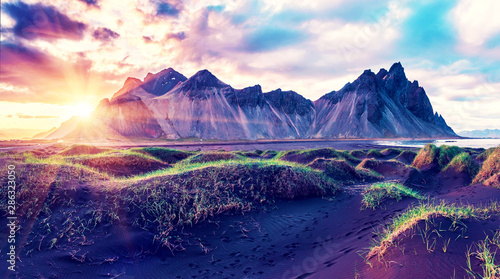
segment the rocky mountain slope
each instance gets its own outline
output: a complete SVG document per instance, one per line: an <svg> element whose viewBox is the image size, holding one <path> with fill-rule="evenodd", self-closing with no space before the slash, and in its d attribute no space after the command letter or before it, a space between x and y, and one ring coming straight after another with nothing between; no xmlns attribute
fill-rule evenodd
<svg viewBox="0 0 500 279"><path fill-rule="evenodd" d="M259 85L240 89L235 89L221 81L207 70L200 71L188 79L181 74L170 68L155 74L150 73L142 80L128 77L123 87L109 99L102 100L93 114L94 121L85 124L65 123L48 137L82 138L94 134L112 138L120 137L131 138L166 138L170 139L189 138L214 139L228 140L233 139L293 139L322 138L437 137L457 136L439 114L433 112L432 106L423 88L419 86L417 81L409 82L400 63L396 63L388 70L382 69L376 74L367 69L356 81L346 84L340 91L333 91L313 102L292 91L283 91L279 89L264 94Z"/></svg>

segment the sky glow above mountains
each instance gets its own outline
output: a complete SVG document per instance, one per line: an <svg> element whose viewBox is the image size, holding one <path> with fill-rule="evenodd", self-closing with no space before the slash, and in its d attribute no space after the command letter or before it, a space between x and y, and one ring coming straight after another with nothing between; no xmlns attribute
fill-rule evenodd
<svg viewBox="0 0 500 279"><path fill-rule="evenodd" d="M155 73L169 66L189 77L201 69L208 69L221 80L237 88L261 84L264 92L276 89L293 90L314 101L325 93L339 89L347 82L352 81L366 69L375 71L401 60L409 80L417 80L426 91L434 107L455 131L492 128L498 128L500 123L500 18L495 14L500 8L500 2L495 0L475 1L469 0L447 1L343 1L160 1L156 0L124 1L96 0L50 1L2 1L1 26L0 129L19 128L48 130L76 114L84 114L83 108L94 107L102 98L109 97L121 87L128 75L143 79L149 71Z"/></svg>

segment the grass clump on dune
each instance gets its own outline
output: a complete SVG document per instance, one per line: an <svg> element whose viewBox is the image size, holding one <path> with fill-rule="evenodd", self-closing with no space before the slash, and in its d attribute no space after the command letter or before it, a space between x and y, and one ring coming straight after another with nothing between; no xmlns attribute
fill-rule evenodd
<svg viewBox="0 0 500 279"><path fill-rule="evenodd" d="M499 147L492 147L494 148L489 148L487 149L476 157L476 160L480 161L484 161Z"/></svg>
<svg viewBox="0 0 500 279"><path fill-rule="evenodd" d="M353 150L349 152L351 155L357 158L360 158L366 156L366 151L362 150Z"/></svg>
<svg viewBox="0 0 500 279"><path fill-rule="evenodd" d="M414 160L417 154L416 152L409 150L404 150L397 156L394 159L402 162L406 164L411 164Z"/></svg>
<svg viewBox="0 0 500 279"><path fill-rule="evenodd" d="M74 145L60 152L59 155L65 156L86 155L96 154L103 153L109 151L109 149L99 148L95 146L91 145Z"/></svg>
<svg viewBox="0 0 500 279"><path fill-rule="evenodd" d="M323 171L326 175L332 178L345 184L349 184L353 183L362 179L362 175L356 171L356 169L344 160L328 159L316 159L308 165L310 167L314 169L324 170Z"/></svg>
<svg viewBox="0 0 500 279"><path fill-rule="evenodd" d="M454 157L451 162L447 165L443 171L445 172L451 170L452 170L458 173L465 173L472 177L476 176L479 170L479 165L468 153L464 152L462 152Z"/></svg>
<svg viewBox="0 0 500 279"><path fill-rule="evenodd" d="M366 156L368 157L377 158L382 157L383 155L379 150L375 149L372 149L368 151Z"/></svg>
<svg viewBox="0 0 500 279"><path fill-rule="evenodd" d="M92 241L97 235L94 230L101 232L116 222L125 224L132 229L147 230L153 233L156 242L175 250L177 235L172 232L187 225L192 225L223 214L240 213L270 205L277 200L290 200L311 197L332 197L338 190L338 182L321 172L299 164L277 160L259 160L249 159L198 163L192 164L186 161L180 162L173 168L127 178L113 178L83 165L83 162L99 162L100 167L111 158L123 159L132 156L142 160L154 160L159 163L166 164L147 155L128 151L91 155L86 155L81 158L57 156L57 163L48 163L48 158L27 158L37 163L19 163L20 177L17 198L22 202L19 206L20 221L24 224L28 221L34 222L31 238L37 249L44 237L63 239L70 245L78 246L82 238ZM0 189L0 198L5 198L6 192ZM6 209L0 205L0 210L3 214ZM45 249L48 245L40 244Z"/></svg>
<svg viewBox="0 0 500 279"><path fill-rule="evenodd" d="M273 150L267 150L263 151L260 155L263 159L264 158L270 159L275 157L278 153L277 151Z"/></svg>
<svg viewBox="0 0 500 279"><path fill-rule="evenodd" d="M439 147L439 150L438 163L441 169L445 168L457 155L463 152L464 151L460 148L456 146L446 146L444 145Z"/></svg>
<svg viewBox="0 0 500 279"><path fill-rule="evenodd" d="M264 152L261 150L255 150L253 151L238 151L232 152L235 154L246 157L252 158L256 158L260 157L260 155Z"/></svg>
<svg viewBox="0 0 500 279"><path fill-rule="evenodd" d="M136 154L111 154L107 156L100 156L78 159L74 160L75 163L81 164L105 173L120 177L121 176L127 177L150 172L160 169L169 167L170 165L161 161Z"/></svg>
<svg viewBox="0 0 500 279"><path fill-rule="evenodd" d="M361 160L351 155L349 152L336 150L332 148L319 148L321 149L297 150L293 150L280 152L275 158L287 161L295 162L303 164L307 164L319 158L328 159L334 158L337 159L342 159L353 165L357 165Z"/></svg>
<svg viewBox="0 0 500 279"><path fill-rule="evenodd" d="M419 151L412 164L412 166L413 166L419 169L429 168L433 166L432 165L437 163L437 158L439 150L436 146L431 144L427 144L426 146Z"/></svg>
<svg viewBox="0 0 500 279"><path fill-rule="evenodd" d="M106 191L116 192L113 196L120 200L116 203L118 208L125 208L131 215L128 219L137 220L133 222L141 228L155 232L155 239L164 245L172 248L172 231L186 225L192 225L218 215L252 210L261 205L271 204L276 200L283 199L287 200L310 197L332 196L338 189L335 182L320 172L303 167L295 167L283 165L263 165L255 163L229 165L208 167L196 169L176 174L151 177L136 181L118 188L110 188Z"/></svg>
<svg viewBox="0 0 500 279"><path fill-rule="evenodd" d="M398 148L387 148L380 151L381 155L386 156L396 156L400 154L403 150Z"/></svg>
<svg viewBox="0 0 500 279"><path fill-rule="evenodd" d="M500 187L500 184L498 183L500 176L500 147L497 147L492 151L482 165L482 166L475 178L474 177L473 183L484 183L485 185L494 186Z"/></svg>
<svg viewBox="0 0 500 279"><path fill-rule="evenodd" d="M368 179L364 179L368 181L371 180L375 180L375 181L379 180L383 180L385 177L379 173L371 169L365 168L359 165L354 169L363 176L367 178Z"/></svg>
<svg viewBox="0 0 500 279"><path fill-rule="evenodd" d="M416 191L398 183L385 182L374 184L365 190L363 194L363 206L367 208L375 209L382 204L388 199L394 199L399 202L402 198L407 197L419 199L423 199L425 198Z"/></svg>
<svg viewBox="0 0 500 279"><path fill-rule="evenodd" d="M220 152L206 152L195 155L189 158L187 161L192 164L201 163L232 160L241 160L245 159L245 157L237 154L235 154L228 152L218 151Z"/></svg>
<svg viewBox="0 0 500 279"><path fill-rule="evenodd" d="M437 217L443 217L448 218L454 221L458 221L471 218L478 219L487 219L493 214L500 212L500 204L494 203L486 207L475 207L471 205L467 206L458 206L454 204L446 204L443 202L439 204L422 204L416 207L409 208L407 211L392 219L392 222L379 234L379 238L368 254L367 259L377 255L381 256L386 252L388 248L392 246L397 237L404 232L414 228L419 221L428 220Z"/></svg>
<svg viewBox="0 0 500 279"><path fill-rule="evenodd" d="M16 187L17 212L22 218L27 220L38 215L45 207L45 204L50 205L56 202L62 202L54 197L51 193L58 188L65 187L74 188L76 184L86 183L91 182L109 180L109 176L77 165L52 164L42 163L19 163L17 167L18 171L17 175L19 178ZM0 198L7 201L7 188L0 188ZM0 211L6 212L7 203L0 204Z"/></svg>
<svg viewBox="0 0 500 279"><path fill-rule="evenodd" d="M467 265L468 269L466 269L467 273L473 278L479 277L480 278L486 278L491 279L496 278L500 278L500 265L495 262L496 258L496 254L500 246L500 233L496 232L491 239L487 235L484 241L480 241L476 244L474 244L475 248L475 252L470 253L470 249L466 254L467 258ZM471 256L474 255L481 263L482 271L482 275L477 273L472 270L471 261Z"/></svg>
<svg viewBox="0 0 500 279"><path fill-rule="evenodd" d="M448 165L448 163L452 161L455 156L463 152L461 148L454 146L445 146L437 147L431 144L427 144L426 146L419 151L412 164L415 167L421 170L430 170L432 169L440 171Z"/></svg>
<svg viewBox="0 0 500 279"><path fill-rule="evenodd" d="M142 148L135 148L130 151L134 151L148 154L162 161L170 164L174 164L187 158L197 153L190 151L185 151L172 149L160 147L146 147Z"/></svg>

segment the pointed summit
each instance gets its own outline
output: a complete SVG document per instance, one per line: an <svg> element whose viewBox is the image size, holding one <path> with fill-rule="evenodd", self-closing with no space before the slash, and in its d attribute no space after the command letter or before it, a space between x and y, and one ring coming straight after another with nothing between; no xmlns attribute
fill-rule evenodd
<svg viewBox="0 0 500 279"><path fill-rule="evenodd" d="M406 77L403 66L402 65L400 62L397 62L392 65L388 73L390 75L394 77L395 79L400 80L406 80Z"/></svg>
<svg viewBox="0 0 500 279"><path fill-rule="evenodd" d="M352 86L358 90L362 91L371 92L375 90L376 80L376 75L369 69L367 70L366 70L353 82Z"/></svg>
<svg viewBox="0 0 500 279"><path fill-rule="evenodd" d="M399 62L395 62L397 63L394 63L391 67L389 71L389 73L402 72L404 73L404 69L401 63Z"/></svg>
<svg viewBox="0 0 500 279"><path fill-rule="evenodd" d="M228 85L221 81L216 77L209 71L205 69L200 71L199 71L185 82L182 85L183 90L197 90L207 88L220 88Z"/></svg>
<svg viewBox="0 0 500 279"><path fill-rule="evenodd" d="M125 94L137 88L142 85L142 81L136 78L130 77L128 77L124 83L123 87L119 90L112 96L111 100L116 99L116 98Z"/></svg>
<svg viewBox="0 0 500 279"><path fill-rule="evenodd" d="M144 79L144 83L141 87L147 92L157 96L160 96L168 92L181 82L183 82L188 79L183 75L171 68L167 68L155 74L149 73L147 75Z"/></svg>

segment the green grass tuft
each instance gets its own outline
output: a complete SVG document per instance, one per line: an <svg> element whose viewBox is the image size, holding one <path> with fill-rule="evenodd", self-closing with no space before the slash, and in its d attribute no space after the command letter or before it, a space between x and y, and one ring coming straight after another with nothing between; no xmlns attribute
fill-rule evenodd
<svg viewBox="0 0 500 279"><path fill-rule="evenodd" d="M442 216L443 217L458 221L471 218L478 219L484 219L489 218L492 214L496 214L500 212L500 205L496 203L493 203L485 207L475 207L471 205L467 206L458 206L454 204L446 204L443 202L439 204L422 204L416 207L410 208L405 212L392 219L392 222L380 233L377 241L368 254L367 258L370 258L376 255L382 256L388 248L392 246L395 239L404 232L411 229L420 221Z"/></svg>
<svg viewBox="0 0 500 279"><path fill-rule="evenodd" d="M322 173L308 168L247 161L236 163L221 162L217 165L192 170L170 175L152 176L139 181L133 180L124 181L120 187L109 187L104 190L111 192L106 196L112 196L117 199L115 211L126 207L126 211L133 215L127 218L137 219L136 224L141 228L154 231L156 240L167 246L171 245L172 231L186 225L192 225L218 215L252 210L261 205L272 204L275 200L284 199L288 200L309 197L333 196L338 190L337 183Z"/></svg>
<svg viewBox="0 0 500 279"><path fill-rule="evenodd" d="M397 156L394 159L402 162L406 164L411 164L414 160L417 155L417 153L413 151L409 150L404 150Z"/></svg>
<svg viewBox="0 0 500 279"><path fill-rule="evenodd" d="M386 156L396 156L400 154L400 153L404 151L403 149L395 148L387 148L380 151L381 155Z"/></svg>
<svg viewBox="0 0 500 279"><path fill-rule="evenodd" d="M500 173L500 147L496 147L489 155L488 158L484 162L479 172L474 179L472 183L484 183L489 180L496 177L498 181L498 176ZM490 185L500 187L500 185L497 185L496 181L491 181L495 183L487 183Z"/></svg>
<svg viewBox="0 0 500 279"><path fill-rule="evenodd" d="M358 173L354 167L349 164L344 160L328 159L316 159L311 163L307 165L310 167L316 169L323 170L326 175L344 184L351 184L361 180L362 179L362 175Z"/></svg>
<svg viewBox="0 0 500 279"><path fill-rule="evenodd" d="M438 162L440 169L444 168L452 161L455 156L463 152L464 151L460 148L456 146L449 146L443 145L439 147L439 151Z"/></svg>
<svg viewBox="0 0 500 279"><path fill-rule="evenodd" d="M342 159L346 161L352 165L357 165L361 160L353 156L347 151L336 150L332 148L321 148L319 149L298 150L282 151L277 154L275 158L287 161L296 162L304 164L310 163L316 159L320 158L327 159L335 158L336 159Z"/></svg>
<svg viewBox="0 0 500 279"><path fill-rule="evenodd" d="M246 157L228 152L222 151L218 151L216 152L204 152L193 156L186 160L189 163L193 164L200 163L215 162L219 161L238 160L242 160L246 159Z"/></svg>
<svg viewBox="0 0 500 279"><path fill-rule="evenodd" d="M484 162L498 147L492 147L494 148L489 148L487 149L476 157L476 160Z"/></svg>
<svg viewBox="0 0 500 279"><path fill-rule="evenodd" d="M425 170L434 169L439 171L446 167L453 159L457 155L463 152L461 148L454 146L440 146L439 148L432 144L428 144L423 148L421 149L415 158L411 165L421 170Z"/></svg>
<svg viewBox="0 0 500 279"><path fill-rule="evenodd" d="M372 149L367 152L367 157L378 158L383 156L383 155L379 150L375 149Z"/></svg>
<svg viewBox="0 0 500 279"><path fill-rule="evenodd" d="M267 159L275 158L278 153L277 151L273 150L266 150L259 155L263 158L269 158Z"/></svg>
<svg viewBox="0 0 500 279"><path fill-rule="evenodd" d="M60 152L59 155L65 156L86 155L97 154L105 152L109 150L110 149L99 148L95 146L89 145L74 145Z"/></svg>
<svg viewBox="0 0 500 279"><path fill-rule="evenodd" d="M466 269L467 273L474 278L478 277L481 278L493 279L494 278L500 278L500 265L495 262L496 254L500 246L500 233L496 232L491 239L487 235L484 241L480 241L474 245L476 247L476 251L472 253L468 251L466 254L467 258L467 263L468 269ZM480 261L482 269L482 275L477 273L472 270L472 267L469 263L471 262L470 257L471 255L475 255L478 260Z"/></svg>
<svg viewBox="0 0 500 279"><path fill-rule="evenodd" d="M462 173L466 173L471 177L475 177L479 171L479 165L468 153L464 152L462 152L454 157L452 161L447 165L443 171L454 170L455 172Z"/></svg>
<svg viewBox="0 0 500 279"><path fill-rule="evenodd" d="M384 182L374 184L363 192L363 206L367 208L375 209L385 202L388 199L394 199L399 202L403 197L409 197L419 199L424 199L424 197L416 191L398 183Z"/></svg>
<svg viewBox="0 0 500 279"><path fill-rule="evenodd" d="M158 147L145 147L141 148L133 148L129 150L137 152L148 154L162 161L170 164L174 164L187 158L197 153L196 152L188 151L177 150L173 149Z"/></svg>
<svg viewBox="0 0 500 279"><path fill-rule="evenodd" d="M351 155L357 158L360 158L366 156L366 153L368 153L364 150L353 150L349 152Z"/></svg>

